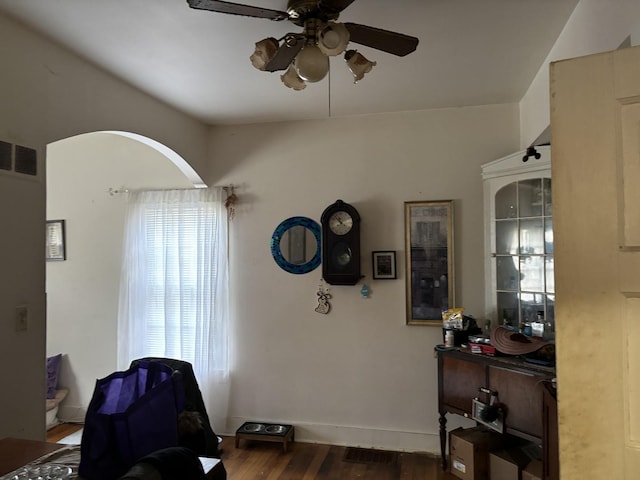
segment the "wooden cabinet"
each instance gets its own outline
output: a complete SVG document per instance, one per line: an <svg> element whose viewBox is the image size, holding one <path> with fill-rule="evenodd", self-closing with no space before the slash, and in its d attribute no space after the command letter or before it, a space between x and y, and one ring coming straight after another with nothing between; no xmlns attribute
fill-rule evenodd
<svg viewBox="0 0 640 480"><path fill-rule="evenodd" d="M439 353L439 381L441 385L439 389L439 410L441 414L449 412L471 417L472 407L472 399L478 395L479 387L487 386L487 376L486 367L483 363L471 362L464 358L456 357L453 352Z"/></svg>
<svg viewBox="0 0 640 480"><path fill-rule="evenodd" d="M499 401L506 407L505 432L542 444L546 426L552 424L554 412L551 408L543 407L543 396L545 384L555 377L555 369L531 364L517 357L494 357L472 354L464 349L453 350L437 350L438 362L438 405L440 417L440 439L443 468L447 468L446 444L447 440L446 413L452 413L472 418L472 399L478 397L480 388L485 388L497 392ZM549 444L548 448L558 448Z"/></svg>
<svg viewBox="0 0 640 480"><path fill-rule="evenodd" d="M559 436L557 413L557 393L555 387L549 382L545 382L543 390L543 439L542 443L543 451L543 480L557 480L560 478L559 465L559 457L558 453L559 449Z"/></svg>
<svg viewBox="0 0 640 480"><path fill-rule="evenodd" d="M489 379L488 386L490 390L498 392L500 402L507 407L506 424L507 432L535 440L540 440L542 436L542 381L549 379L548 375L538 372L531 371L519 366L502 366L488 365Z"/></svg>

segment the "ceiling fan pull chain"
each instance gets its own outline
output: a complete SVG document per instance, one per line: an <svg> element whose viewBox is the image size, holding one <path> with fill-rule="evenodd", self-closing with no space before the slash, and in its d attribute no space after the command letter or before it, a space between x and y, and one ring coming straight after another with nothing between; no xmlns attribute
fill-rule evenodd
<svg viewBox="0 0 640 480"><path fill-rule="evenodd" d="M328 117L330 118L332 117L331 98L331 69L329 69L328 76Z"/></svg>

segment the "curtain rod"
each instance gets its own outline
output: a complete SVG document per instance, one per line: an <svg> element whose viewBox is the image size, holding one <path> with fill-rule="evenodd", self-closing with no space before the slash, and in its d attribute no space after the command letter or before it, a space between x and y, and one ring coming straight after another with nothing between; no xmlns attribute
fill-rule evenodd
<svg viewBox="0 0 640 480"><path fill-rule="evenodd" d="M116 196L114 195L129 193L129 189L121 187L119 188L114 188L110 187L108 190L108 194L111 196Z"/></svg>
<svg viewBox="0 0 640 480"><path fill-rule="evenodd" d="M115 188L111 187L107 189L107 193L111 196L122 194L127 194L131 192L131 190L127 188L123 187ZM229 195L234 195L234 190L237 186L230 184L217 188L221 188ZM159 190L163 190L161 189L151 189L148 191ZM185 188L185 190L190 190L193 188ZM199 189L199 187L194 187L194 189ZM171 190L177 190L175 189L168 189Z"/></svg>

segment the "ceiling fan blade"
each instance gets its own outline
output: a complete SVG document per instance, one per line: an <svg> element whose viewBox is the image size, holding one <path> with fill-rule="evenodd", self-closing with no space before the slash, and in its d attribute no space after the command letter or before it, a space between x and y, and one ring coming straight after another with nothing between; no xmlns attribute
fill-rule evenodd
<svg viewBox="0 0 640 480"><path fill-rule="evenodd" d="M338 14L348 7L355 0L318 0L318 8L322 11L330 13Z"/></svg>
<svg viewBox="0 0 640 480"><path fill-rule="evenodd" d="M414 51L417 47L419 41L417 38L395 32L353 23L344 23L350 34L350 41L399 56L404 56Z"/></svg>
<svg viewBox="0 0 640 480"><path fill-rule="evenodd" d="M287 20L289 17L286 12L257 7L229 2L216 0L186 0L191 8L229 14L268 19L276 21Z"/></svg>
<svg viewBox="0 0 640 480"><path fill-rule="evenodd" d="M302 35L289 34L285 39L273 58L269 62L265 67L265 71L273 72L281 70L286 70L291 63L304 46L305 42L305 37Z"/></svg>

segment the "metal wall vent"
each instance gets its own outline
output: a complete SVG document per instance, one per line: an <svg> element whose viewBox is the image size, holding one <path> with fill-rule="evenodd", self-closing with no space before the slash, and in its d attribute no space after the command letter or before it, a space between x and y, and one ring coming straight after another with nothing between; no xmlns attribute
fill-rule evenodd
<svg viewBox="0 0 640 480"><path fill-rule="evenodd" d="M17 145L15 147L15 165L14 170L18 173L35 176L37 173L37 151L34 149Z"/></svg>
<svg viewBox="0 0 640 480"><path fill-rule="evenodd" d="M353 447L347 447L343 460L347 462L362 463L369 463L393 465L398 461L398 452L373 449L369 449Z"/></svg>
<svg viewBox="0 0 640 480"><path fill-rule="evenodd" d="M31 176L37 176L37 152L35 149L19 145L14 145L8 142L0 141L0 170L8 171Z"/></svg>
<svg viewBox="0 0 640 480"><path fill-rule="evenodd" d="M12 145L6 142L0 141L0 170L12 170Z"/></svg>

